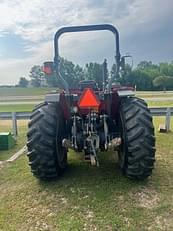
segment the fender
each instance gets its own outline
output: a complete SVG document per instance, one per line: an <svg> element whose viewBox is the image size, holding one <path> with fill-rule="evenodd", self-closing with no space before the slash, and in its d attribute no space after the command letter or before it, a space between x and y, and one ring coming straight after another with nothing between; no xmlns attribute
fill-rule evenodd
<svg viewBox="0 0 173 231"><path fill-rule="evenodd" d="M45 97L45 102L51 103L52 101L52 103L55 102L60 102L60 94L58 93L53 93L51 94L47 94Z"/></svg>

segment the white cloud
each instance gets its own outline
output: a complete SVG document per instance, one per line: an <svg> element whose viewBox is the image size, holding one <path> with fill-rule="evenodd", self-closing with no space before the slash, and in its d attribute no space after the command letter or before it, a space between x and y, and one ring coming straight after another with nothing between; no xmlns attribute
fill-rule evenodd
<svg viewBox="0 0 173 231"><path fill-rule="evenodd" d="M110 23L117 26L121 33L121 37L128 40L128 36L141 31L150 31L163 27L165 22L169 17L172 18L173 7L172 0L145 0L90 0L86 1L80 0L27 0L1 0L0 5L0 36L4 36L8 32L18 35L29 43L24 48L28 53L29 58L21 59L12 59L4 60L0 56L0 62L1 74L4 78L0 77L0 83L10 82L13 83L22 75L27 75L30 67L35 64L39 64L48 59L53 58L53 36L55 32L59 27L69 25L97 24L98 23ZM64 42L62 42L62 52L64 52L65 56L69 53L69 57L74 58L76 62L84 59L85 58L91 59L94 54L101 55L107 50L111 52L112 47L111 36L104 34L100 34L102 39L99 39L99 34L94 36L91 32L91 35L83 34L71 36L70 40L68 36L64 36ZM82 45L80 40L84 42ZM99 49L99 44L102 48ZM84 35L86 35L85 40L84 39Z"/></svg>
<svg viewBox="0 0 173 231"><path fill-rule="evenodd" d="M121 31L133 30L134 26L158 20L158 16L160 21L164 21L164 16L172 11L173 7L172 0L160 1L162 0L109 0L101 1L65 0L31 0L33 1L27 0L7 0L0 3L0 23L1 27L0 29L5 31L9 30L19 35L25 39L36 42L41 41L46 38L50 38L55 30L61 26L68 25L96 23L110 22L121 27Z"/></svg>
<svg viewBox="0 0 173 231"><path fill-rule="evenodd" d="M25 76L23 77L27 77L29 76L29 72L32 66L35 65L42 65L43 62L47 60L52 60L53 54L53 45L49 42L44 42L46 43L41 43L40 46L34 47L32 48L28 47L28 52L32 52L32 55L26 58L22 59L16 58L17 59L12 58L4 59L3 56L0 56L0 85L7 84L16 84L18 81L20 77Z"/></svg>

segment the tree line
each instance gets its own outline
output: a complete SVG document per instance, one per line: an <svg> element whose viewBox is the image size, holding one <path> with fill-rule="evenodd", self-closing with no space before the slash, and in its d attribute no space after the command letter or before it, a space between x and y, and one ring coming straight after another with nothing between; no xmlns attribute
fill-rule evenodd
<svg viewBox="0 0 173 231"><path fill-rule="evenodd" d="M101 64L94 62L87 63L84 67L74 64L74 63L63 58L61 58L60 72L63 77L67 82L71 88L76 88L78 84L81 80L95 80L100 88L102 88L103 82L103 74L105 77L105 82L109 77L116 78L115 82L124 86L130 86L134 87L138 90L173 90L173 62L167 62L156 64L154 64L150 61L141 61L134 69L128 64L126 64L124 70L121 70L120 75L116 77L116 66L117 65L113 64L110 71L108 69L106 60ZM29 76L30 80L28 80L24 77L21 77L19 81L18 86L23 87L29 87L27 86L36 87L56 87L61 88L61 80L54 75L45 75L42 70L41 66L35 65L31 68Z"/></svg>
<svg viewBox="0 0 173 231"><path fill-rule="evenodd" d="M169 63L167 62L156 64L154 64L150 61L141 61L137 66L137 67L132 70L127 64L126 67L125 72L122 76L122 78L120 78L120 82L125 85L127 85L136 86L137 90L173 90L173 61Z"/></svg>

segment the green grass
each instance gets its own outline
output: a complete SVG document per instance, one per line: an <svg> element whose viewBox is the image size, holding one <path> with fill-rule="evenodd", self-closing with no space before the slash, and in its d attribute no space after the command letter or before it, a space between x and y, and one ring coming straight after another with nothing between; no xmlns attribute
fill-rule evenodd
<svg viewBox="0 0 173 231"><path fill-rule="evenodd" d="M8 104L10 105L0 105L0 112L16 112L27 111L25 112L29 111L28 112L32 111L33 107L34 109L35 104L10 104L12 105Z"/></svg>
<svg viewBox="0 0 173 231"><path fill-rule="evenodd" d="M154 101L146 100L147 103L149 107L173 107L173 101Z"/></svg>
<svg viewBox="0 0 173 231"><path fill-rule="evenodd" d="M138 97L147 98L145 97L150 98L164 97L168 98L166 97L173 97L173 91L163 92L165 91L137 91L136 94Z"/></svg>
<svg viewBox="0 0 173 231"><path fill-rule="evenodd" d="M12 103L8 102L8 104L4 105L5 104L0 104L0 112L8 112L17 111L15 112L24 111L31 111L38 100L43 101L45 93L55 90L55 88L16 88L12 87L14 88L0 88L0 97L3 96L30 96L39 97L37 98L33 98L32 100L28 99L24 99L20 98L20 102L19 104L19 99L16 99L16 101ZM173 92L165 92L167 93L161 92L146 92L140 91L142 92L137 91L136 94L139 97L146 99L147 103L148 103L149 107L158 107L162 106L173 107L173 99L172 101L168 100L166 100L166 98L171 97L173 97ZM152 100L153 96L154 98L165 97L165 101L156 101ZM31 104L27 104L30 100ZM11 99L6 98L9 100ZM147 99L150 98L150 100ZM13 103L17 102L16 103L16 104Z"/></svg>
<svg viewBox="0 0 173 231"><path fill-rule="evenodd" d="M0 105L0 112L19 112L24 111L28 112L32 111L34 107L37 104L10 104L8 105ZM173 101L147 101L149 107L173 107Z"/></svg>
<svg viewBox="0 0 173 231"><path fill-rule="evenodd" d="M167 98L171 97L172 98L173 97L173 93L164 93L164 92L161 94L162 93L158 94L155 93L151 94L137 93L136 94L137 96L141 98L161 98L159 97Z"/></svg>
<svg viewBox="0 0 173 231"><path fill-rule="evenodd" d="M29 122L21 120L23 121L18 121L18 130L19 136L17 137L16 144L12 150L4 151L0 151L0 161L5 160L7 160L9 158L21 148L23 147L26 142L26 135L27 123ZM12 134L12 122L8 121L4 121L0 120L0 132L11 132Z"/></svg>
<svg viewBox="0 0 173 231"><path fill-rule="evenodd" d="M40 96L44 95L49 92L55 90L57 90L57 88L25 88L7 87L0 87L0 96L32 96L30 95L38 96L36 95ZM137 96L144 97L173 97L173 91L169 91L165 92L161 91L137 91L136 94Z"/></svg>
<svg viewBox="0 0 173 231"><path fill-rule="evenodd" d="M63 231L76 230L97 230L101 231L114 230L124 231L149 230L173 230L173 189L172 185L173 173L173 133L163 134L157 132L158 125L164 122L164 118L154 118L154 122L156 130L157 146L156 166L151 178L143 182L132 181L122 176L120 172L115 158L109 153L100 154L100 168L92 167L71 151L69 157L69 167L66 173L59 180L51 182L40 182L31 175L26 156L22 156L19 160L0 169L0 230L59 230ZM21 131L23 138L26 130L26 126L22 125ZM8 125L4 125L3 129Z"/></svg>
<svg viewBox="0 0 173 231"><path fill-rule="evenodd" d="M138 97L143 98L161 98L159 97L163 98L161 97L165 98L169 98L169 97L173 98L173 94L170 94L165 93L161 94L136 94Z"/></svg>
<svg viewBox="0 0 173 231"><path fill-rule="evenodd" d="M33 96L40 95L44 95L49 92L53 90L56 90L56 88L23 88L7 87L0 87L0 96L30 96L35 95Z"/></svg>

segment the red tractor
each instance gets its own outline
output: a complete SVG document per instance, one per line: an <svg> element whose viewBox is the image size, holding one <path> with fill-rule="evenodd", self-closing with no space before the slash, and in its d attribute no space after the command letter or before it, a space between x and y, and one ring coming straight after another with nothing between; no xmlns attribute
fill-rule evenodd
<svg viewBox="0 0 173 231"><path fill-rule="evenodd" d="M155 144L154 129L152 121L152 117L145 101L134 96L133 89L126 87L122 87L113 83L117 80L109 78L108 84L103 84L103 88L99 90L95 81L80 81L78 89L70 89L67 83L61 75L59 70L60 62L60 58L58 48L58 42L59 38L63 33L89 31L107 30L112 32L115 38L116 53L115 51L116 73L118 77L125 64L125 57L121 57L119 49L119 33L115 27L107 24L102 25L95 25L71 27L64 27L58 30L55 35L54 42L55 53L54 62L45 62L43 67L44 71L48 75L54 73L64 86L64 90L59 93L51 93L46 96L44 102L36 106L31 115L27 137L27 142L29 163L33 175L41 179L46 180L58 177L63 173L67 166L67 154L69 148L79 152L84 155L85 159L90 161L92 165L99 166L98 151L107 151L109 149L118 154L119 164L123 174L130 178L143 180L152 174L155 160Z"/></svg>

